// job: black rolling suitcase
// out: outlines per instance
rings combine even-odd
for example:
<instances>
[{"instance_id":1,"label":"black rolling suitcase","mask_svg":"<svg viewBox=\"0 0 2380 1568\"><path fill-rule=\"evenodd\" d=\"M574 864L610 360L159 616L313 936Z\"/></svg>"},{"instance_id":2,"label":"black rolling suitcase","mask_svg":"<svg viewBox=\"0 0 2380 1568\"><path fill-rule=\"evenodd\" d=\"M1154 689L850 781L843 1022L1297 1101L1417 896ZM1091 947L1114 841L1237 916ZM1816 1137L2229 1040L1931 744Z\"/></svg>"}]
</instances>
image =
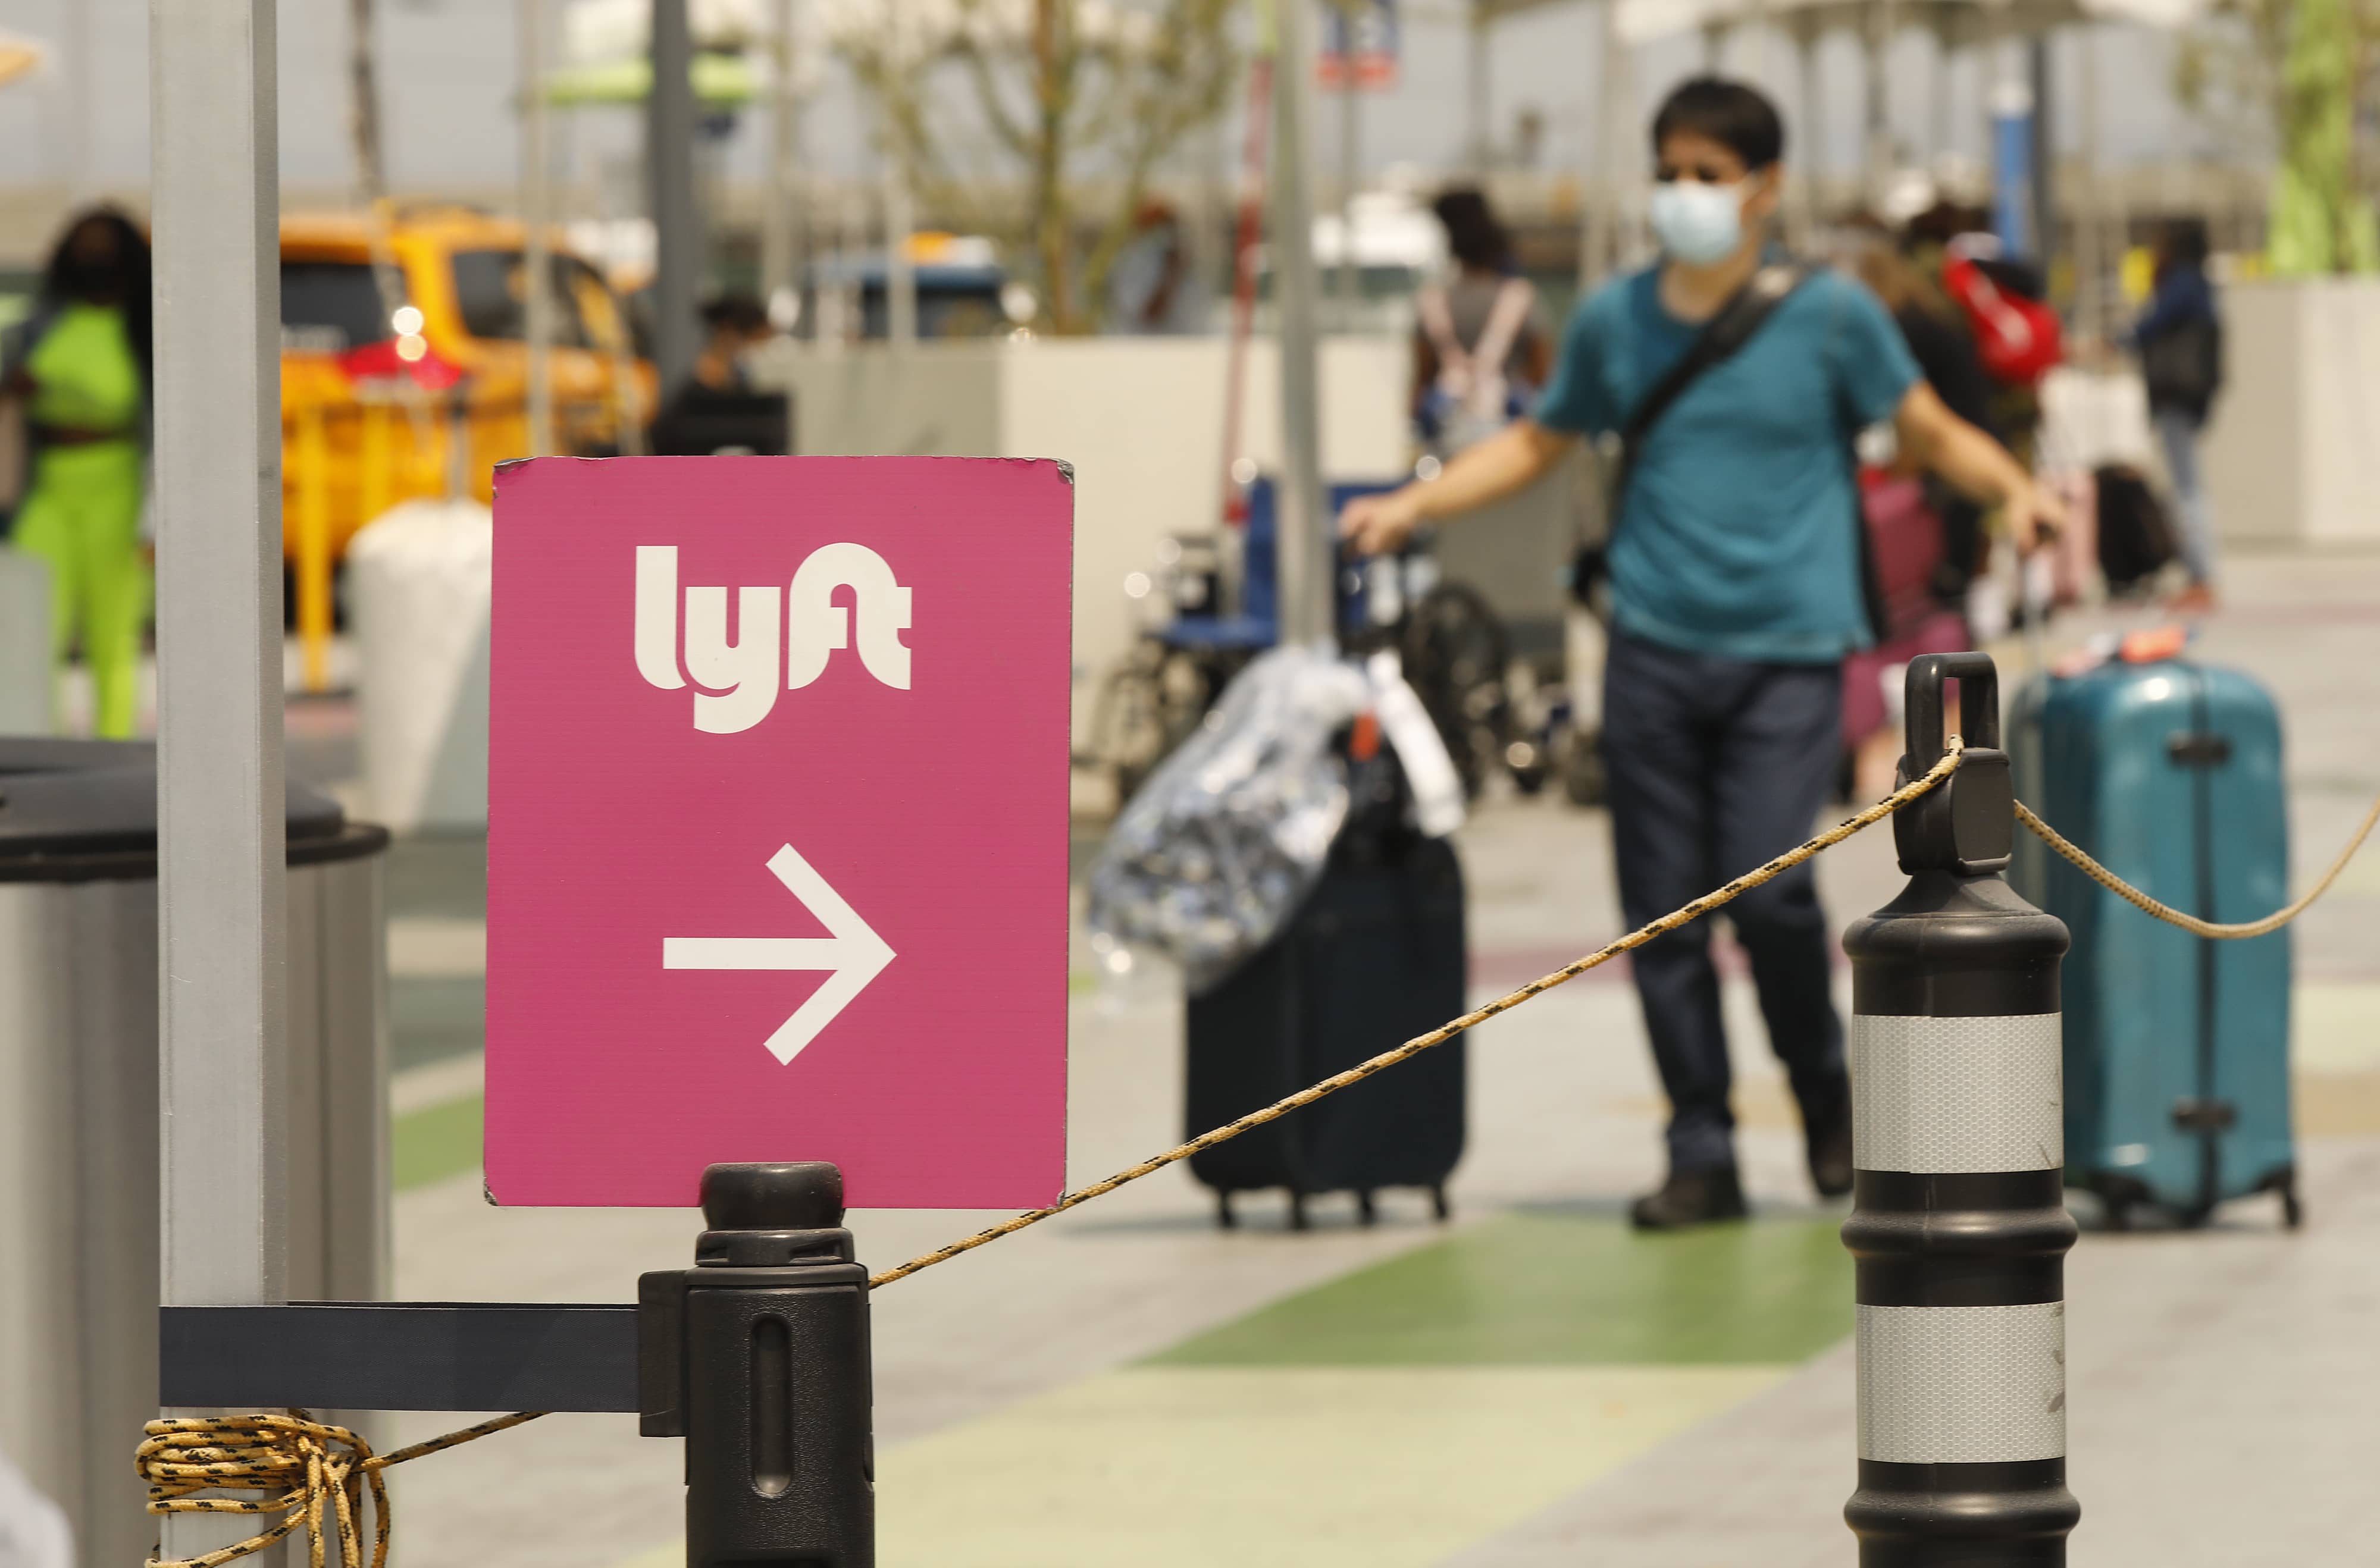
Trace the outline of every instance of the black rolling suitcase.
<instances>
[{"instance_id":1,"label":"black rolling suitcase","mask_svg":"<svg viewBox=\"0 0 2380 1568\"><path fill-rule=\"evenodd\" d=\"M2097 556L2110 596L2120 597L2143 590L2178 554L2172 525L2165 507L2139 470L2128 464L2108 464L2095 472Z\"/></svg>"},{"instance_id":2,"label":"black rolling suitcase","mask_svg":"<svg viewBox=\"0 0 2380 1568\"><path fill-rule=\"evenodd\" d=\"M1450 841L1421 837L1402 826L1401 779L1395 813L1359 811L1340 837L1320 883L1285 929L1212 990L1190 999L1187 1011L1187 1119L1192 1136L1217 1128L1447 1022L1465 1010L1466 964L1464 892L1460 863ZM1375 1190L1393 1187L1427 1188L1440 1220L1449 1212L1443 1186L1463 1150L1466 1043L1459 1036L1364 1081L1190 1158L1193 1173L1218 1194L1220 1221L1232 1224L1232 1195L1250 1188L1286 1188L1293 1228L1305 1228L1308 1195L1353 1190L1364 1223L1373 1222Z\"/></svg>"}]
</instances>

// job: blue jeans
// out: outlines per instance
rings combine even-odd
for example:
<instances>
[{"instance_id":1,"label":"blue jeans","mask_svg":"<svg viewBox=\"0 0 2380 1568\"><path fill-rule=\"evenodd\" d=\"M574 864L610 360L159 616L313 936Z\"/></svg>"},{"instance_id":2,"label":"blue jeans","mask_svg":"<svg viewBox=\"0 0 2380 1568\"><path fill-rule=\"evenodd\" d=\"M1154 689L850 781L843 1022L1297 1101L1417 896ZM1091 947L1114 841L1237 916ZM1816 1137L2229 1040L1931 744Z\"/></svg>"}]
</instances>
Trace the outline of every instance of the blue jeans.
<instances>
[{"instance_id":1,"label":"blue jeans","mask_svg":"<svg viewBox=\"0 0 2380 1568\"><path fill-rule=\"evenodd\" d=\"M1616 634L1607 661L1603 738L1619 885L1626 924L1636 928L1779 855L1808 838L1840 759L1839 667L1756 663L1693 654ZM1829 993L1830 939L1810 862L1741 896L1726 911L1750 965L1772 1047L1784 1065L1806 1121L1844 1115L1848 1094L1843 1031ZM1658 938L1633 953L1633 971L1658 1071L1673 1109L1666 1138L1673 1172L1732 1164L1731 1074L1707 919Z\"/></svg>"},{"instance_id":2,"label":"blue jeans","mask_svg":"<svg viewBox=\"0 0 2380 1568\"><path fill-rule=\"evenodd\" d=\"M2214 524L2199 465L2198 440L2203 423L2185 410L2168 408L2154 411L2153 421L2163 446L2168 476L2175 491L2180 518L2180 549L2192 584L2204 586L2213 582L2215 564Z\"/></svg>"}]
</instances>

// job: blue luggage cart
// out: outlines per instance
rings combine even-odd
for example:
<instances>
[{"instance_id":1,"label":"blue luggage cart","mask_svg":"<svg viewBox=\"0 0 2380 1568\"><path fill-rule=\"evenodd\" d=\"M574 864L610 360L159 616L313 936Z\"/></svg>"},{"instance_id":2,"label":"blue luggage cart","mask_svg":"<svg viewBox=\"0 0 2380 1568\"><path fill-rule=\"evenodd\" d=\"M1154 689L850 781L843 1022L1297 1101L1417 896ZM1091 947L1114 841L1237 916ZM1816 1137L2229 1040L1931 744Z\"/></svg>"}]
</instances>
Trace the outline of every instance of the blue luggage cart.
<instances>
[{"instance_id":1,"label":"blue luggage cart","mask_svg":"<svg viewBox=\"0 0 2380 1568\"><path fill-rule=\"evenodd\" d=\"M1188 650L1218 650L1235 655L1269 649L1278 639L1278 501L1273 479L1261 476L1248 488L1243 540L1241 605L1238 615L1182 615L1155 633L1171 645ZM1363 574L1344 569L1336 591L1341 635L1357 634L1368 623ZM1395 489L1397 480L1334 484L1326 488L1326 503L1332 518L1352 498Z\"/></svg>"},{"instance_id":2,"label":"blue luggage cart","mask_svg":"<svg viewBox=\"0 0 2380 1568\"><path fill-rule=\"evenodd\" d=\"M2291 943L2287 930L2245 941L2205 940L2145 914L2092 881L2030 834L2021 834L2014 876L2021 892L2067 923L2074 944L2064 969L2065 1161L2069 1184L2096 1192L2113 1227L2123 1228L2144 1202L2173 1211L2186 1224L2203 1224L2222 1201L2252 1193L2277 1193L2289 1225L2300 1224L2289 1082ZM2020 698L2014 726L2017 794L2078 846L2157 900L2216 923L2253 922L2288 902L2288 828L2280 723L2272 697L2249 676L2178 658L2150 663L2112 662L2080 676L2035 681Z\"/></svg>"}]
</instances>

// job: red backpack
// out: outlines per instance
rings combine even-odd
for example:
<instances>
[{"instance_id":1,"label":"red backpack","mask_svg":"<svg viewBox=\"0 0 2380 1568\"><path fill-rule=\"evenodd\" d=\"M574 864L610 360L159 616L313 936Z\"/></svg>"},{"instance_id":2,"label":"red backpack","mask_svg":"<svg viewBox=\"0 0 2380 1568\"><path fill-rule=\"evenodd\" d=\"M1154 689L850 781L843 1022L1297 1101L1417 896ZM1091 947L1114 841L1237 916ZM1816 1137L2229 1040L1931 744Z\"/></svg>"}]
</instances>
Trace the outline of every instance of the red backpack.
<instances>
[{"instance_id":1,"label":"red backpack","mask_svg":"<svg viewBox=\"0 0 2380 1568\"><path fill-rule=\"evenodd\" d=\"M2046 303L2010 292L1993 282L1973 259L1954 252L1945 259L1942 280L1947 292L1960 304L1970 323L1984 369L1995 379L2008 384L2031 387L2062 360L2062 329L2058 316Z\"/></svg>"}]
</instances>

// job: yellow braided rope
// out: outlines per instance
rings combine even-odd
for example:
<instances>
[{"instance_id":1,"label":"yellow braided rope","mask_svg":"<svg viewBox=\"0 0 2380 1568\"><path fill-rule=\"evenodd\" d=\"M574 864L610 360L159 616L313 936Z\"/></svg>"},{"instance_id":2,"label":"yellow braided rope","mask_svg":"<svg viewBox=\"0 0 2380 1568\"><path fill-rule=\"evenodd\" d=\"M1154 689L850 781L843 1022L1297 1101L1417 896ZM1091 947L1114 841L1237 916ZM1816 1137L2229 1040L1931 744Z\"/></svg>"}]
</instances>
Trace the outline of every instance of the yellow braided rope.
<instances>
[{"instance_id":1,"label":"yellow braided rope","mask_svg":"<svg viewBox=\"0 0 2380 1568\"><path fill-rule=\"evenodd\" d=\"M150 1487L149 1512L282 1515L276 1523L252 1538L190 1559L149 1559L148 1568L217 1568L278 1543L303 1526L309 1533L310 1568L325 1568L332 1530L336 1534L339 1568L365 1568L359 1528L364 1495L369 1491L375 1526L369 1568L384 1568L392 1527L382 1470L538 1419L542 1411L511 1414L378 1456L356 1432L292 1413L164 1419L148 1423L135 1463ZM1891 814L1946 780L1962 762L1962 742L1955 735L1929 772L1839 825L1721 887L1537 980L1345 1071L1060 1199L869 1277L870 1289L897 1281L1054 1216L1369 1078L1725 905ZM2209 939L2239 939L2266 935L2289 923L2326 893L2380 821L2377 799L2342 851L2309 891L2289 906L2257 922L2221 925L2177 911L2127 884L2018 802L2015 817L2092 879L2155 917ZM258 1492L255 1500L197 1495L223 1490Z\"/></svg>"},{"instance_id":2,"label":"yellow braided rope","mask_svg":"<svg viewBox=\"0 0 2380 1568\"><path fill-rule=\"evenodd\" d=\"M890 1284L1050 1218L1306 1105L1380 1072L1722 906L1871 826L1937 786L1960 766L1963 743L1954 735L1942 756L1927 773L1826 832L1728 884L1578 959L1441 1026L1300 1092L1061 1198L1052 1205L1023 1213L870 1277L871 1289Z\"/></svg>"},{"instance_id":3,"label":"yellow braided rope","mask_svg":"<svg viewBox=\"0 0 2380 1568\"><path fill-rule=\"evenodd\" d=\"M150 1423L136 1462L150 1487L149 1511L282 1515L259 1535L191 1559L150 1561L149 1568L217 1568L285 1539L303 1526L310 1536L310 1568L322 1568L334 1530L340 1568L364 1568L359 1529L364 1494L369 1490L376 1526L369 1568L384 1568L390 1534L387 1496L379 1472L391 1465L448 1449L539 1417L533 1411L504 1417L381 1456L348 1429L313 1421L296 1413L164 1419ZM1953 737L1945 754L1925 776L1796 849L1606 947L1421 1036L1311 1087L1037 1210L1018 1216L870 1277L870 1288L892 1283L1084 1203L1380 1072L1720 907L1888 816L1948 778L1961 762L1961 743ZM255 1500L195 1495L222 1490L259 1492Z\"/></svg>"},{"instance_id":4,"label":"yellow braided rope","mask_svg":"<svg viewBox=\"0 0 2380 1568\"><path fill-rule=\"evenodd\" d=\"M382 1470L537 1419L541 1411L502 1417L382 1455L374 1455L366 1441L346 1428L312 1420L298 1410L287 1413L162 1419L148 1423L135 1460L140 1475L149 1485L148 1512L159 1515L180 1513L282 1515L277 1522L245 1540L187 1560L149 1559L149 1568L216 1568L279 1542L303 1526L310 1537L310 1568L324 1568L331 1534L335 1531L338 1568L364 1568L359 1532L364 1495L369 1490L375 1526L370 1568L385 1568L392 1523ZM196 1494L225 1490L259 1492L255 1500ZM334 1516L326 1531L325 1505Z\"/></svg>"},{"instance_id":5,"label":"yellow braided rope","mask_svg":"<svg viewBox=\"0 0 2380 1568\"><path fill-rule=\"evenodd\" d=\"M216 1568L274 1545L304 1526L310 1536L310 1568L323 1568L334 1530L339 1568L364 1568L359 1529L364 1494L369 1490L376 1530L368 1568L384 1568L392 1526L382 1470L537 1419L540 1412L511 1414L380 1456L355 1432L292 1413L164 1419L149 1423L135 1463L150 1487L149 1512L280 1514L278 1521L254 1537L190 1559L150 1559L148 1568ZM1925 776L1815 838L1698 899L1536 981L1356 1067L1075 1193L870 1277L870 1288L898 1280L1052 1216L1368 1078L1725 904L1871 826L1948 778L1961 763L1961 744L1954 736L1945 755ZM196 1495L221 1490L257 1491L254 1500Z\"/></svg>"},{"instance_id":6,"label":"yellow braided rope","mask_svg":"<svg viewBox=\"0 0 2380 1568\"><path fill-rule=\"evenodd\" d=\"M2150 915L2207 939L2243 939L2265 935L2289 923L2324 895L2337 880L2380 820L2380 797L2374 802L2338 856L2304 896L2282 909L2255 922L2228 924L2210 922L2171 908L2126 882L2058 832L2020 801L2013 806L2018 820L2093 880Z\"/></svg>"}]
</instances>

